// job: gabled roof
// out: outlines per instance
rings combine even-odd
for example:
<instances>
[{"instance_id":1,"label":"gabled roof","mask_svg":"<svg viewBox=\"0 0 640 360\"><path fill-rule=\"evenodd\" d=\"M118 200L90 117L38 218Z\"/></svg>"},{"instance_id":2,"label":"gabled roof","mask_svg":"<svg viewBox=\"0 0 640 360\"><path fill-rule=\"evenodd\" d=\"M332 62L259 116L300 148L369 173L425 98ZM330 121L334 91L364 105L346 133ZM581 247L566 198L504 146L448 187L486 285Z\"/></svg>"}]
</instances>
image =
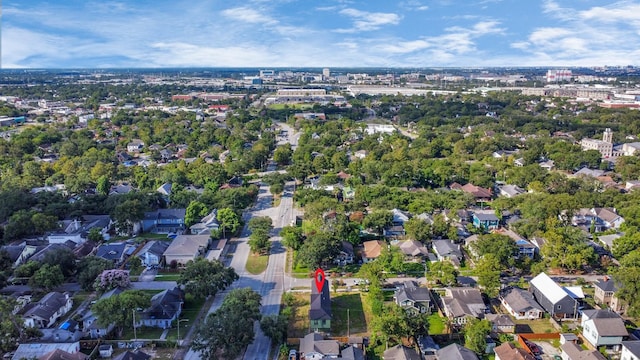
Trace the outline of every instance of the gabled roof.
<instances>
[{"instance_id":1,"label":"gabled roof","mask_svg":"<svg viewBox=\"0 0 640 360\"><path fill-rule=\"evenodd\" d=\"M324 286L322 286L322 292L320 293L317 288L315 284L315 279L312 280L312 290L310 300L309 320L330 320L332 315L331 306L331 299L330 297L328 280L325 277L324 282Z\"/></svg>"},{"instance_id":2,"label":"gabled roof","mask_svg":"<svg viewBox=\"0 0 640 360\"><path fill-rule=\"evenodd\" d=\"M349 346L347 347L341 351L341 358L347 360L364 360L364 351L360 349L353 346Z\"/></svg>"},{"instance_id":3,"label":"gabled roof","mask_svg":"<svg viewBox=\"0 0 640 360\"><path fill-rule=\"evenodd\" d=\"M439 360L479 360L478 356L471 350L458 344L454 343L441 349L437 351L437 356Z\"/></svg>"},{"instance_id":4,"label":"gabled roof","mask_svg":"<svg viewBox=\"0 0 640 360\"><path fill-rule=\"evenodd\" d=\"M552 279L544 272L538 275L532 279L530 283L547 298L550 302L554 304L558 302L567 296L569 296L565 290L561 287Z\"/></svg>"},{"instance_id":5,"label":"gabled roof","mask_svg":"<svg viewBox=\"0 0 640 360\"><path fill-rule=\"evenodd\" d=\"M606 276L602 279L598 279L594 284L594 286L606 292L614 292L618 290L618 286L616 286L616 282L611 278L607 276Z\"/></svg>"},{"instance_id":6,"label":"gabled roof","mask_svg":"<svg viewBox=\"0 0 640 360\"><path fill-rule=\"evenodd\" d=\"M384 352L382 356L384 360L420 360L421 358L420 354L413 349L400 344L388 349Z\"/></svg>"},{"instance_id":7,"label":"gabled roof","mask_svg":"<svg viewBox=\"0 0 640 360\"><path fill-rule=\"evenodd\" d=\"M57 292L50 292L44 296L41 300L34 304L28 304L25 309L23 317L37 317L48 320L61 308L66 305L67 301L67 295Z\"/></svg>"},{"instance_id":8,"label":"gabled roof","mask_svg":"<svg viewBox=\"0 0 640 360\"><path fill-rule=\"evenodd\" d=\"M89 359L89 356L81 352L70 353L61 349L56 349L38 358L38 360L84 360Z\"/></svg>"},{"instance_id":9,"label":"gabled roof","mask_svg":"<svg viewBox=\"0 0 640 360\"><path fill-rule=\"evenodd\" d=\"M318 333L314 332L306 335L300 342L300 351L304 354L318 353L324 355L332 355L337 356L340 354L339 347L339 343L335 340L325 340L323 336Z\"/></svg>"},{"instance_id":10,"label":"gabled roof","mask_svg":"<svg viewBox=\"0 0 640 360\"><path fill-rule=\"evenodd\" d=\"M476 317L482 317L485 312L486 306L483 301L482 296L479 290L475 288L446 288L447 296L442 297L445 307L450 315L450 316L455 317L469 316Z\"/></svg>"},{"instance_id":11,"label":"gabled roof","mask_svg":"<svg viewBox=\"0 0 640 360\"><path fill-rule=\"evenodd\" d=\"M584 321L592 321L597 331L600 336L611 336L615 337L620 336L627 336L628 332L620 315L612 311L606 310L583 310L583 316L587 319Z\"/></svg>"},{"instance_id":12,"label":"gabled roof","mask_svg":"<svg viewBox=\"0 0 640 360\"><path fill-rule=\"evenodd\" d=\"M96 252L96 256L109 260L120 260L122 257L125 250L126 244L124 243L111 243L109 244L104 244L98 247Z\"/></svg>"},{"instance_id":13,"label":"gabled roof","mask_svg":"<svg viewBox=\"0 0 640 360\"><path fill-rule=\"evenodd\" d=\"M514 326L516 325L509 315L503 314L488 314L484 317L492 323L499 327L502 326Z\"/></svg>"},{"instance_id":14,"label":"gabled roof","mask_svg":"<svg viewBox=\"0 0 640 360\"><path fill-rule=\"evenodd\" d=\"M369 240L371 241L366 241L363 243L364 249L363 253L364 257L369 258L376 258L381 255L380 254L383 246L386 246L386 243L382 241L378 240Z\"/></svg>"},{"instance_id":15,"label":"gabled roof","mask_svg":"<svg viewBox=\"0 0 640 360\"><path fill-rule=\"evenodd\" d=\"M571 342L565 342L561 347L562 351L567 354L569 359L590 360L605 360L608 359L601 354L601 353L596 350L583 350L580 346L575 343Z\"/></svg>"},{"instance_id":16,"label":"gabled roof","mask_svg":"<svg viewBox=\"0 0 640 360\"><path fill-rule=\"evenodd\" d=\"M540 305L536 302L532 294L525 290L518 288L514 287L512 288L508 288L501 292L500 296L504 301L513 311L518 312L526 312L531 310L536 309L540 311L544 311Z\"/></svg>"},{"instance_id":17,"label":"gabled roof","mask_svg":"<svg viewBox=\"0 0 640 360\"><path fill-rule=\"evenodd\" d=\"M640 357L640 341L623 341L622 344L623 347L627 348L628 351L637 357Z\"/></svg>"},{"instance_id":18,"label":"gabled roof","mask_svg":"<svg viewBox=\"0 0 640 360\"><path fill-rule=\"evenodd\" d=\"M172 189L172 183L167 182L167 183L162 184L159 188L158 186L157 192L161 193L163 195L167 196L171 195Z\"/></svg>"},{"instance_id":19,"label":"gabled roof","mask_svg":"<svg viewBox=\"0 0 640 360\"><path fill-rule=\"evenodd\" d=\"M177 288L165 290L155 295L151 299L151 306L142 313L143 318L158 319L172 319L180 312L184 299L184 295L183 291L176 287Z\"/></svg>"},{"instance_id":20,"label":"gabled roof","mask_svg":"<svg viewBox=\"0 0 640 360\"><path fill-rule=\"evenodd\" d=\"M398 303L400 303L408 300L414 302L430 302L430 290L424 287L412 286L406 286L401 288L396 291L395 297Z\"/></svg>"},{"instance_id":21,"label":"gabled roof","mask_svg":"<svg viewBox=\"0 0 640 360\"><path fill-rule=\"evenodd\" d=\"M410 256L414 256L427 255L429 252L427 248L420 242L416 240L404 240L406 241L401 241L397 243L397 244L403 254Z\"/></svg>"},{"instance_id":22,"label":"gabled roof","mask_svg":"<svg viewBox=\"0 0 640 360\"><path fill-rule=\"evenodd\" d=\"M157 209L156 211L148 212L144 213L144 219L147 220L171 219L184 219L186 213L186 209L182 208L183 209Z\"/></svg>"},{"instance_id":23,"label":"gabled roof","mask_svg":"<svg viewBox=\"0 0 640 360\"><path fill-rule=\"evenodd\" d=\"M205 248L209 245L210 237L209 235L178 235L171 243L165 251L163 255L167 256L197 256L201 249Z\"/></svg>"},{"instance_id":24,"label":"gabled roof","mask_svg":"<svg viewBox=\"0 0 640 360\"><path fill-rule=\"evenodd\" d=\"M137 351L127 351L113 358L113 360L146 360L151 359L151 356L139 350L135 350Z\"/></svg>"},{"instance_id":25,"label":"gabled roof","mask_svg":"<svg viewBox=\"0 0 640 360\"><path fill-rule=\"evenodd\" d=\"M496 355L501 360L535 360L535 357L523 349L515 347L511 342L507 342L493 349Z\"/></svg>"},{"instance_id":26,"label":"gabled roof","mask_svg":"<svg viewBox=\"0 0 640 360\"><path fill-rule=\"evenodd\" d=\"M150 241L146 243L142 249L137 253L137 256L144 256L145 253L150 253L155 255L161 257L170 245L170 243L165 241L161 241L153 240L155 241Z\"/></svg>"}]
</instances>

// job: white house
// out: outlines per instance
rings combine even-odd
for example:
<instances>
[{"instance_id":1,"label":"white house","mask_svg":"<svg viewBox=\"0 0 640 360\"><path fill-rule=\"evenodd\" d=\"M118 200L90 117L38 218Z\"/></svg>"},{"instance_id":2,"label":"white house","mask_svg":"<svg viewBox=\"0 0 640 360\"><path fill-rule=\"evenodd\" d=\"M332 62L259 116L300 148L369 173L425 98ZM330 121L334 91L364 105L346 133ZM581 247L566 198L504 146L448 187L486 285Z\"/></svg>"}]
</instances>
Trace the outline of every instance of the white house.
<instances>
[{"instance_id":1,"label":"white house","mask_svg":"<svg viewBox=\"0 0 640 360\"><path fill-rule=\"evenodd\" d=\"M640 341L622 341L622 349L620 359L623 360L640 360Z\"/></svg>"},{"instance_id":2,"label":"white house","mask_svg":"<svg viewBox=\"0 0 640 360\"><path fill-rule=\"evenodd\" d=\"M593 347L597 348L604 346L616 350L620 349L623 339L628 336L628 332L620 315L612 311L606 310L583 310L581 325L583 329L582 335Z\"/></svg>"},{"instance_id":3,"label":"white house","mask_svg":"<svg viewBox=\"0 0 640 360\"><path fill-rule=\"evenodd\" d=\"M162 261L162 257L167 248L169 247L170 243L166 241L156 241L148 241L143 247L136 255L136 256L140 258L144 266L153 266L160 265Z\"/></svg>"},{"instance_id":4,"label":"white house","mask_svg":"<svg viewBox=\"0 0 640 360\"><path fill-rule=\"evenodd\" d=\"M73 301L68 293L50 292L44 296L41 300L36 303L27 304L23 309L23 317L26 327L46 328L52 326L58 319L72 309Z\"/></svg>"},{"instance_id":5,"label":"white house","mask_svg":"<svg viewBox=\"0 0 640 360\"><path fill-rule=\"evenodd\" d=\"M300 349L301 355L306 360L336 359L340 356L339 343L335 340L325 340L321 334L313 332L306 335L300 342Z\"/></svg>"}]
</instances>

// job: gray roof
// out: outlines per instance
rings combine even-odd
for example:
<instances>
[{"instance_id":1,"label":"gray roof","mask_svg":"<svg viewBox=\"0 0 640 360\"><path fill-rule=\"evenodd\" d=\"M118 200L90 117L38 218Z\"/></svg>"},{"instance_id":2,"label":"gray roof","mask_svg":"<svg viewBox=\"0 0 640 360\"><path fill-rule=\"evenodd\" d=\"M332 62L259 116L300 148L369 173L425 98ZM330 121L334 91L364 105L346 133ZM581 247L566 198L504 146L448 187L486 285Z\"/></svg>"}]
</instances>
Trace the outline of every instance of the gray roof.
<instances>
[{"instance_id":1,"label":"gray roof","mask_svg":"<svg viewBox=\"0 0 640 360\"><path fill-rule=\"evenodd\" d=\"M159 241L151 241L147 242L141 250L137 254L138 257L144 256L145 253L151 253L159 257L161 257L169 246L171 243L164 241Z\"/></svg>"},{"instance_id":2,"label":"gray roof","mask_svg":"<svg viewBox=\"0 0 640 360\"><path fill-rule=\"evenodd\" d=\"M313 332L306 335L300 342L300 350L303 354L307 354L315 352L325 355L339 355L339 343L335 340L325 340L321 334Z\"/></svg>"},{"instance_id":3,"label":"gray roof","mask_svg":"<svg viewBox=\"0 0 640 360\"><path fill-rule=\"evenodd\" d=\"M593 285L604 291L609 292L614 292L618 290L618 288L615 283L613 279L609 277L604 277L606 278L600 279Z\"/></svg>"},{"instance_id":4,"label":"gray roof","mask_svg":"<svg viewBox=\"0 0 640 360\"><path fill-rule=\"evenodd\" d=\"M44 319L49 319L61 308L67 303L67 295L57 292L50 292L44 296L41 300L34 304L28 304L25 309L23 317L38 317Z\"/></svg>"},{"instance_id":5,"label":"gray roof","mask_svg":"<svg viewBox=\"0 0 640 360\"><path fill-rule=\"evenodd\" d=\"M186 213L186 209L182 208L183 209L159 209L155 211L149 212L144 213L144 220L171 219L184 219Z\"/></svg>"},{"instance_id":6,"label":"gray roof","mask_svg":"<svg viewBox=\"0 0 640 360\"><path fill-rule=\"evenodd\" d=\"M113 243L109 244L104 244L98 247L96 252L96 256L109 260L119 260L122 258L126 245L125 243Z\"/></svg>"},{"instance_id":7,"label":"gray roof","mask_svg":"<svg viewBox=\"0 0 640 360\"><path fill-rule=\"evenodd\" d=\"M640 340L635 340L637 341L623 341L622 344L623 347L627 348L628 351L633 354L637 357L640 357Z\"/></svg>"},{"instance_id":8,"label":"gray roof","mask_svg":"<svg viewBox=\"0 0 640 360\"><path fill-rule=\"evenodd\" d=\"M486 317L487 320L499 327L504 326L515 326L515 322L513 321L509 315L503 314L487 314Z\"/></svg>"},{"instance_id":9,"label":"gray roof","mask_svg":"<svg viewBox=\"0 0 640 360\"><path fill-rule=\"evenodd\" d=\"M113 358L113 360L146 360L151 359L151 356L139 350L134 350L136 351L127 351Z\"/></svg>"},{"instance_id":10,"label":"gray roof","mask_svg":"<svg viewBox=\"0 0 640 360\"><path fill-rule=\"evenodd\" d=\"M420 360L421 358L420 354L413 349L400 344L388 349L388 350L384 351L383 356L383 360Z\"/></svg>"},{"instance_id":11,"label":"gray roof","mask_svg":"<svg viewBox=\"0 0 640 360\"><path fill-rule=\"evenodd\" d=\"M607 360L604 356L596 350L583 350L580 346L573 342L565 342L561 347L562 351L567 354L569 359L592 360Z\"/></svg>"},{"instance_id":12,"label":"gray roof","mask_svg":"<svg viewBox=\"0 0 640 360\"><path fill-rule=\"evenodd\" d=\"M430 290L424 287L409 286L409 287L406 286L401 288L396 291L395 297L398 303L405 302L403 301L409 300L415 302L430 302Z\"/></svg>"},{"instance_id":13,"label":"gray roof","mask_svg":"<svg viewBox=\"0 0 640 360\"><path fill-rule=\"evenodd\" d=\"M473 216L477 218L480 221L497 221L501 220L493 213L481 212L474 212Z\"/></svg>"},{"instance_id":14,"label":"gray roof","mask_svg":"<svg viewBox=\"0 0 640 360\"><path fill-rule=\"evenodd\" d=\"M456 317L468 316L480 318L484 315L486 307L482 298L482 296L479 290L475 288L447 288L447 296L443 297L442 298L445 308L447 309L451 316Z\"/></svg>"},{"instance_id":15,"label":"gray roof","mask_svg":"<svg viewBox=\"0 0 640 360\"><path fill-rule=\"evenodd\" d=\"M180 313L184 299L184 294L182 290L177 287L176 288L165 290L155 295L151 299L151 306L142 313L142 317L153 319L173 319L176 315Z\"/></svg>"},{"instance_id":16,"label":"gray roof","mask_svg":"<svg viewBox=\"0 0 640 360\"><path fill-rule=\"evenodd\" d=\"M364 351L360 349L353 346L349 346L347 347L341 351L341 358L345 359L346 360L364 360Z\"/></svg>"},{"instance_id":17,"label":"gray roof","mask_svg":"<svg viewBox=\"0 0 640 360\"><path fill-rule=\"evenodd\" d=\"M471 350L460 345L455 343L445 347L437 351L437 356L439 360L479 360L478 356Z\"/></svg>"},{"instance_id":18,"label":"gray roof","mask_svg":"<svg viewBox=\"0 0 640 360\"><path fill-rule=\"evenodd\" d=\"M22 244L18 245L10 245L2 246L1 251L3 250L6 251L9 257L13 262L17 261L17 260L26 246L26 244Z\"/></svg>"},{"instance_id":19,"label":"gray roof","mask_svg":"<svg viewBox=\"0 0 640 360\"><path fill-rule=\"evenodd\" d=\"M624 336L628 336L628 332L620 315L612 311L606 310L583 310L583 317L588 317L587 321L592 320L599 336L609 336L613 337Z\"/></svg>"},{"instance_id":20,"label":"gray roof","mask_svg":"<svg viewBox=\"0 0 640 360\"><path fill-rule=\"evenodd\" d=\"M460 260L463 256L461 251L458 246L454 245L452 241L447 239L441 240L433 240L432 243L434 250L439 256L451 258L455 263Z\"/></svg>"},{"instance_id":21,"label":"gray roof","mask_svg":"<svg viewBox=\"0 0 640 360\"><path fill-rule=\"evenodd\" d=\"M536 302L532 294L529 292L519 288L514 287L505 289L501 292L500 296L504 301L513 311L518 312L526 312L533 309L544 311L542 307Z\"/></svg>"},{"instance_id":22,"label":"gray roof","mask_svg":"<svg viewBox=\"0 0 640 360\"><path fill-rule=\"evenodd\" d=\"M329 290L329 286L328 282L325 277L321 294L319 293L317 288L315 285L315 278L313 281L310 301L309 320L330 320L332 315L331 306L331 302Z\"/></svg>"}]
</instances>

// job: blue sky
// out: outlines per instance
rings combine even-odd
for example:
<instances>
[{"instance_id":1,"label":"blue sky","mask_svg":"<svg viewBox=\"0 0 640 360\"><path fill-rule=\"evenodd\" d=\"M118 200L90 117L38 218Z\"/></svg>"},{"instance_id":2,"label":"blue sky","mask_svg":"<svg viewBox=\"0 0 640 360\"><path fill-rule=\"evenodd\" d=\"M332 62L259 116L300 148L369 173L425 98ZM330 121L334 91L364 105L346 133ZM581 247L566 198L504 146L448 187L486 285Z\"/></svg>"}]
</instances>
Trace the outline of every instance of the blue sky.
<instances>
[{"instance_id":1,"label":"blue sky","mask_svg":"<svg viewBox=\"0 0 640 360\"><path fill-rule=\"evenodd\" d=\"M392 67L574 66L640 65L640 1L570 0L325 0L172 0L87 1L83 0L3 0L2 5L2 68L195 67Z\"/></svg>"}]
</instances>

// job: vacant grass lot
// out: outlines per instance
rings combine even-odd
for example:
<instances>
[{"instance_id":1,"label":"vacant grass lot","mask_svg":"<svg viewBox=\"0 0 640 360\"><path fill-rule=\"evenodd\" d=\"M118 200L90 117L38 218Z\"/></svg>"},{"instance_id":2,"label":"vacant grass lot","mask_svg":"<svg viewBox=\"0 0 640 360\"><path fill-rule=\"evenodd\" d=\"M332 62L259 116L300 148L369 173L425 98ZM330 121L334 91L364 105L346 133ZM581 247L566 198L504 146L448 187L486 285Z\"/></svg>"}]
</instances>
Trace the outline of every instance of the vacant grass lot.
<instances>
[{"instance_id":1,"label":"vacant grass lot","mask_svg":"<svg viewBox=\"0 0 640 360\"><path fill-rule=\"evenodd\" d=\"M332 319L331 334L335 336L362 335L367 334L367 327L368 323L366 313L363 307L363 302L360 293L339 293L337 294L332 294Z\"/></svg>"},{"instance_id":2,"label":"vacant grass lot","mask_svg":"<svg viewBox=\"0 0 640 360\"><path fill-rule=\"evenodd\" d=\"M303 338L309 331L309 323L308 314L310 307L310 293L305 292L301 293L293 293L294 301L292 306L293 308L293 316L289 320L287 333L287 337L292 338Z\"/></svg>"},{"instance_id":3,"label":"vacant grass lot","mask_svg":"<svg viewBox=\"0 0 640 360\"><path fill-rule=\"evenodd\" d=\"M549 319L540 319L536 320L514 320L516 324L516 333L552 333L557 331L550 323Z\"/></svg>"},{"instance_id":4,"label":"vacant grass lot","mask_svg":"<svg viewBox=\"0 0 640 360\"><path fill-rule=\"evenodd\" d=\"M429 323L429 334L436 335L445 333L445 323L443 318L436 312L434 312L428 317Z\"/></svg>"}]
</instances>

